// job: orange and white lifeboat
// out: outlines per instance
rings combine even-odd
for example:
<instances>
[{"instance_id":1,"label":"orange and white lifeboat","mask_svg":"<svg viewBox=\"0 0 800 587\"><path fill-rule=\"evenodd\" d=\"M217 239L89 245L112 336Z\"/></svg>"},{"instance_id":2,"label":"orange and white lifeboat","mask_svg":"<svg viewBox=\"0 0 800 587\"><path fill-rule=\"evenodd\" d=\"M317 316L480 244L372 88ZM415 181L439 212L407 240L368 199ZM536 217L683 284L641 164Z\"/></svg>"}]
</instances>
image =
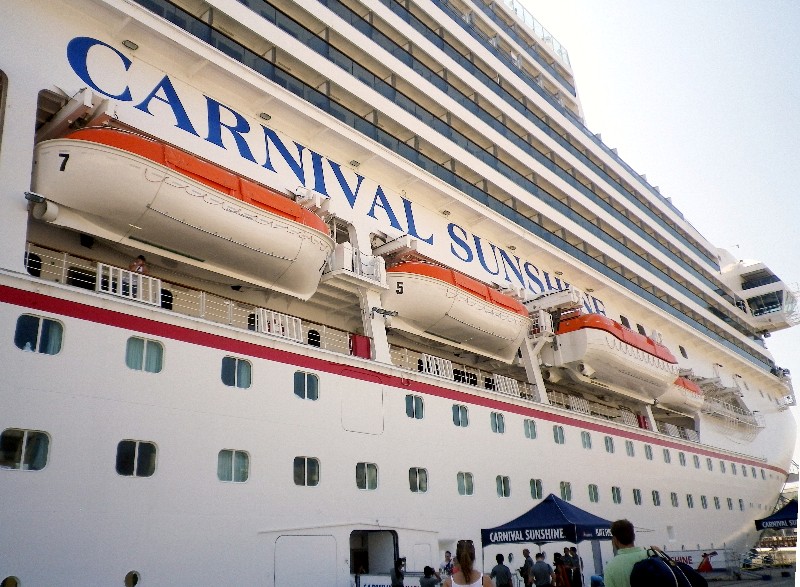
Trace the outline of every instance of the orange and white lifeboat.
<instances>
[{"instance_id":1,"label":"orange and white lifeboat","mask_svg":"<svg viewBox=\"0 0 800 587\"><path fill-rule=\"evenodd\" d=\"M381 294L383 308L399 313L391 319L391 327L464 348L508 362L512 361L524 339L531 322L527 310L520 302L474 279L448 268L420 262L406 262L387 269L388 290Z\"/></svg>"},{"instance_id":2,"label":"orange and white lifeboat","mask_svg":"<svg viewBox=\"0 0 800 587\"><path fill-rule=\"evenodd\" d=\"M678 377L663 395L658 398L659 405L681 412L696 413L701 409L704 401L704 397L702 389L694 382L683 377Z\"/></svg>"},{"instance_id":3,"label":"orange and white lifeboat","mask_svg":"<svg viewBox=\"0 0 800 587\"><path fill-rule=\"evenodd\" d=\"M306 300L317 290L324 262L335 246L327 226L319 217L277 192L236 175L189 153L130 132L107 128L91 128L74 132L64 138L45 141L37 145L32 189L48 200L34 205L33 214L37 218L115 242L156 251L161 255Z\"/></svg>"},{"instance_id":4,"label":"orange and white lifeboat","mask_svg":"<svg viewBox=\"0 0 800 587\"><path fill-rule=\"evenodd\" d=\"M586 378L654 399L666 393L678 374L677 360L665 346L646 336L633 331L605 316L598 314L581 314L577 311L572 315L562 316L557 326L555 343L542 348L541 357L543 362L554 367L565 367L579 378Z\"/></svg>"}]
</instances>

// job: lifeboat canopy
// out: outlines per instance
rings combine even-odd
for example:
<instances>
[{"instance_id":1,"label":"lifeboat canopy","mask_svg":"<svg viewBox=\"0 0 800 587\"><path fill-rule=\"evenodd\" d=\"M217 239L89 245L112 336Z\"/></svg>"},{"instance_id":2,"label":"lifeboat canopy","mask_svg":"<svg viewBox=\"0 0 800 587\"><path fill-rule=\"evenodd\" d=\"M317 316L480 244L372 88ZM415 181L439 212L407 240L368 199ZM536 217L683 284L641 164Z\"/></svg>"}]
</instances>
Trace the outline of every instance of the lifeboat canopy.
<instances>
[{"instance_id":1,"label":"lifeboat canopy","mask_svg":"<svg viewBox=\"0 0 800 587\"><path fill-rule=\"evenodd\" d=\"M667 347L651 338L631 330L605 316L598 314L582 314L578 309L562 314L554 327L556 334L554 343L543 348L540 356L546 367L564 367L573 379L587 383L596 382L644 399L656 399L663 395L674 381L678 373L677 360Z\"/></svg>"},{"instance_id":2,"label":"lifeboat canopy","mask_svg":"<svg viewBox=\"0 0 800 587\"><path fill-rule=\"evenodd\" d=\"M513 360L531 324L527 309L517 300L457 271L436 265L416 261L400 263L386 270L389 289L381 294L383 307L398 314L391 319L391 328L412 333L508 362Z\"/></svg>"},{"instance_id":3,"label":"lifeboat canopy","mask_svg":"<svg viewBox=\"0 0 800 587\"><path fill-rule=\"evenodd\" d=\"M45 141L37 145L32 188L48 201L34 205L33 214L36 218L108 240L154 251L161 255L245 282L282 292L303 299L311 297L318 287L324 263L335 245L323 220L281 194L187 152L131 132L108 128L86 128L72 133L64 138Z\"/></svg>"}]
</instances>

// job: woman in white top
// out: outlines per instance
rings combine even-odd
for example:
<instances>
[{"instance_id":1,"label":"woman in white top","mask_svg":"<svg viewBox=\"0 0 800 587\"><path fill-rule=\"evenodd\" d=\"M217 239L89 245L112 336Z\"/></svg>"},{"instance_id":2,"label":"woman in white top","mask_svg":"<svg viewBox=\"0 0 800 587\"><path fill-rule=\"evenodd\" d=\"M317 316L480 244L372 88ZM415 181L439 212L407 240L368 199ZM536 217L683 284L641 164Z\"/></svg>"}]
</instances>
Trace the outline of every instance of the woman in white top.
<instances>
[{"instance_id":1,"label":"woman in white top","mask_svg":"<svg viewBox=\"0 0 800 587\"><path fill-rule=\"evenodd\" d=\"M472 540L459 540L457 544L456 553L456 561L458 565L458 569L454 571L453 575L445 580L444 585L448 587L458 586L463 587L492 587L491 579L486 575L477 570L473 569L475 558L475 549Z\"/></svg>"}]
</instances>

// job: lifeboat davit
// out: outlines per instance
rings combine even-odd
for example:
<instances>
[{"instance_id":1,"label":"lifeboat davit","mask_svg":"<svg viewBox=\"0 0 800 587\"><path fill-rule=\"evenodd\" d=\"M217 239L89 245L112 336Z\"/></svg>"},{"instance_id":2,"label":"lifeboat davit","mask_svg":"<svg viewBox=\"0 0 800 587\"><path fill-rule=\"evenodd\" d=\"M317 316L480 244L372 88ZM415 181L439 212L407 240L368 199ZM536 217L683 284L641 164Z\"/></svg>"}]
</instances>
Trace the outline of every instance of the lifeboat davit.
<instances>
[{"instance_id":1,"label":"lifeboat davit","mask_svg":"<svg viewBox=\"0 0 800 587\"><path fill-rule=\"evenodd\" d=\"M277 192L236 175L189 153L130 132L107 128L77 130L64 138L45 141L37 145L32 189L48 200L34 205L33 214L37 218L115 242L158 250L159 254L243 281L306 299L317 290L325 260L335 247L328 228L319 217Z\"/></svg>"},{"instance_id":2,"label":"lifeboat davit","mask_svg":"<svg viewBox=\"0 0 800 587\"><path fill-rule=\"evenodd\" d=\"M678 377L662 396L658 398L659 405L681 412L694 414L701 410L704 400L703 390L694 382L683 377Z\"/></svg>"},{"instance_id":3,"label":"lifeboat davit","mask_svg":"<svg viewBox=\"0 0 800 587\"><path fill-rule=\"evenodd\" d=\"M605 316L598 314L581 314L577 311L562 317L557 326L555 344L543 347L541 354L542 362L553 367L565 367L579 379L586 378L654 399L666 393L678 374L677 360L665 346L646 336L633 331Z\"/></svg>"},{"instance_id":4,"label":"lifeboat davit","mask_svg":"<svg viewBox=\"0 0 800 587\"><path fill-rule=\"evenodd\" d=\"M391 327L464 348L508 362L512 361L524 339L531 322L527 310L520 302L465 275L447 268L420 262L406 262L387 269L388 288L381 296L384 309L399 313L391 321Z\"/></svg>"}]
</instances>

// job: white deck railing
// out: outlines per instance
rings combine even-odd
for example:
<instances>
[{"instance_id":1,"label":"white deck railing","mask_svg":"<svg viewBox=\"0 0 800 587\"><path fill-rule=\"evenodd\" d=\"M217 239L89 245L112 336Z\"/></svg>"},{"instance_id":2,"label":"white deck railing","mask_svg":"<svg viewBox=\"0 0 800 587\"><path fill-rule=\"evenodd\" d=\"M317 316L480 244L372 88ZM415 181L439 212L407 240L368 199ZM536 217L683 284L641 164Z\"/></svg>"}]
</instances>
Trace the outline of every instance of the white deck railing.
<instances>
[{"instance_id":1,"label":"white deck railing","mask_svg":"<svg viewBox=\"0 0 800 587\"><path fill-rule=\"evenodd\" d=\"M153 277L118 267L97 262L96 268L95 291L109 294L156 306L161 305L161 280Z\"/></svg>"}]
</instances>

